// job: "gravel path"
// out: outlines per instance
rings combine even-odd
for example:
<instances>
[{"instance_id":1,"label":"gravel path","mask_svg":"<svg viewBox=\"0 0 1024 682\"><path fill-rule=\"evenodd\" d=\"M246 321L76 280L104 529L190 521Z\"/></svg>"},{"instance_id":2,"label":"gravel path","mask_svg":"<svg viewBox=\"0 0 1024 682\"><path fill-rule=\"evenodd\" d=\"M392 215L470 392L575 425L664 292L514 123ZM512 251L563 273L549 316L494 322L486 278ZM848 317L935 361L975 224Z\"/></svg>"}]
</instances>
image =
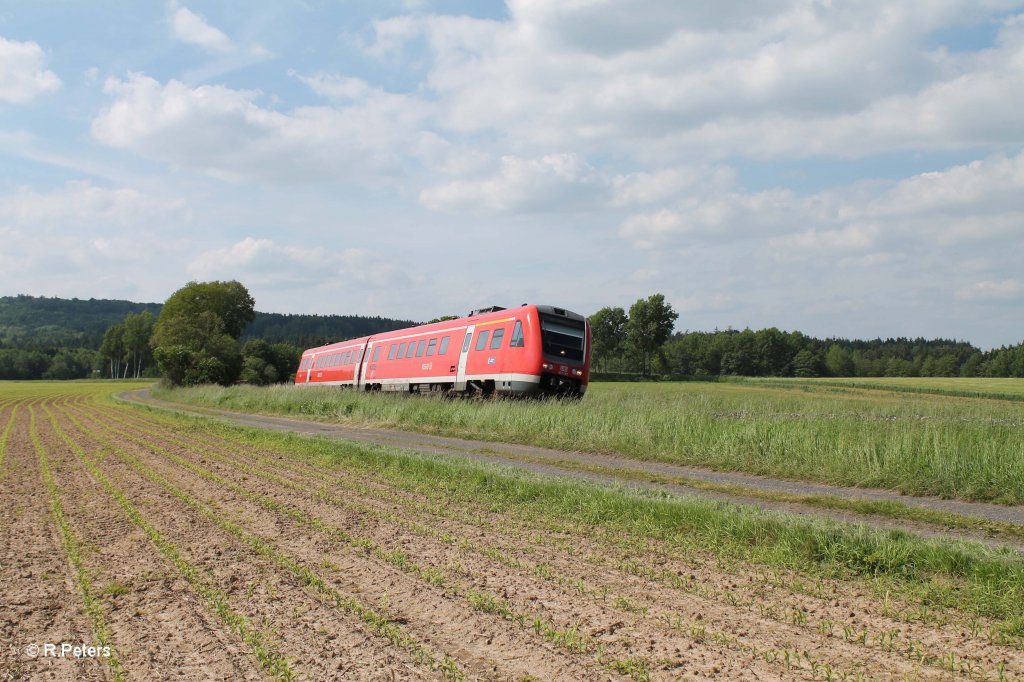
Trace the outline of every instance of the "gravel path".
<instances>
[{"instance_id":1,"label":"gravel path","mask_svg":"<svg viewBox=\"0 0 1024 682\"><path fill-rule=\"evenodd\" d=\"M995 546L1009 546L1024 551L1024 540L991 538L982 533L907 520L899 520L824 508L814 505L768 500L756 496L706 490L679 484L637 480L636 475L668 476L721 485L741 486L754 491L806 496L825 496L847 500L895 502L908 506L972 517L987 521L1024 526L1024 507L904 495L890 490L840 487L817 483L783 480L735 472L723 472L695 467L637 460L612 455L563 451L524 445L446 437L387 429L318 422L276 416L241 413L175 403L154 398L148 388L119 394L120 399L182 413L212 417L247 426L344 440L368 442L510 466L544 474L650 489L682 495L707 497L802 515L819 516L911 531L924 536L973 540ZM601 473L571 468L573 464L604 469ZM623 471L623 476L615 475L614 470Z\"/></svg>"}]
</instances>

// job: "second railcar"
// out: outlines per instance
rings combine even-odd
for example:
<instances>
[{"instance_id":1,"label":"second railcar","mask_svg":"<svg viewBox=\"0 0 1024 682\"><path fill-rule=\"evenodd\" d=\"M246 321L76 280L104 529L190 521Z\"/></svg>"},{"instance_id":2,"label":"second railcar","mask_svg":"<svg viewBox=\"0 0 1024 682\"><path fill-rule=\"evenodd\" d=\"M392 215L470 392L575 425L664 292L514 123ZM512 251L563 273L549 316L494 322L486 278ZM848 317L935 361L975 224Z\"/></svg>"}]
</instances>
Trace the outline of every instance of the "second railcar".
<instances>
[{"instance_id":1,"label":"second railcar","mask_svg":"<svg viewBox=\"0 0 1024 682\"><path fill-rule=\"evenodd\" d=\"M494 394L520 396L539 394L582 396L587 389L591 356L591 335L589 323L583 316L558 307L542 305L525 305L514 309L490 308L472 313L467 317L378 334L305 350L295 380L298 385L320 384L346 386L364 390Z\"/></svg>"}]
</instances>

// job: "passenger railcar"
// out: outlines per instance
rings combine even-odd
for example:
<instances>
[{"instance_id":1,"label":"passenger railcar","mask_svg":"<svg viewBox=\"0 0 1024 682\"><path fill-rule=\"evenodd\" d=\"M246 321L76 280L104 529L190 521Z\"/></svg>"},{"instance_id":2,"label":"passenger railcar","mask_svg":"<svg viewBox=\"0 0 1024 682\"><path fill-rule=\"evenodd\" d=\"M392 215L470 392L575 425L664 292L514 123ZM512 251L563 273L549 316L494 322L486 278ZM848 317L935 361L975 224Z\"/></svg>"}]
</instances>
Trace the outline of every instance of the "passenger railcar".
<instances>
[{"instance_id":1,"label":"passenger railcar","mask_svg":"<svg viewBox=\"0 0 1024 682\"><path fill-rule=\"evenodd\" d=\"M585 317L561 308L541 305L524 305L516 309L491 308L475 311L466 317L368 336L305 350L294 381L298 385L333 385L380 391L495 394L517 396L540 394L583 396L588 385L591 354L591 333L589 323Z\"/></svg>"}]
</instances>

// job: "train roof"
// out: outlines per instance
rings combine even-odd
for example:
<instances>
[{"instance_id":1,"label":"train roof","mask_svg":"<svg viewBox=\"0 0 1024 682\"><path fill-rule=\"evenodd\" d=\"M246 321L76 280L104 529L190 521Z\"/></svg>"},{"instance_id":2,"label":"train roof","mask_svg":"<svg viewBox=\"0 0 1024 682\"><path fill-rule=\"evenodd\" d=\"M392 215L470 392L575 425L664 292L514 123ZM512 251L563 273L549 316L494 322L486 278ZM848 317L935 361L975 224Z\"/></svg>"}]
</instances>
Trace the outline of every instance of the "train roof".
<instances>
[{"instance_id":1,"label":"train roof","mask_svg":"<svg viewBox=\"0 0 1024 682\"><path fill-rule=\"evenodd\" d=\"M381 338L388 338L395 335L402 335L414 329L424 332L438 331L471 324L499 319L513 315L524 308L533 307L541 314L555 316L576 321L585 321L586 317L563 308L548 305L524 304L518 307L508 309L498 306L492 306L472 311L469 315L459 318L399 329L382 332L368 336L343 341L305 350L303 355L330 351L356 344L364 343L370 339Z\"/></svg>"}]
</instances>

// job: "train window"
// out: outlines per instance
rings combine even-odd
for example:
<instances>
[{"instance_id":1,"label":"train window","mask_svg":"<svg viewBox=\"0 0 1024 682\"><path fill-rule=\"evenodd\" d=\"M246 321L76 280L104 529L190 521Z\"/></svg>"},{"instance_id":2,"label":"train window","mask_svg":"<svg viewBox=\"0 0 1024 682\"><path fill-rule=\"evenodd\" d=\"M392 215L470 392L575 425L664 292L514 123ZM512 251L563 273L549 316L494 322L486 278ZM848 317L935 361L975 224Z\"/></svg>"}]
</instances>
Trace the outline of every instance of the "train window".
<instances>
[{"instance_id":1,"label":"train window","mask_svg":"<svg viewBox=\"0 0 1024 682\"><path fill-rule=\"evenodd\" d=\"M382 352L383 346L377 346L374 350L372 360L375 364L378 361Z\"/></svg>"},{"instance_id":2,"label":"train window","mask_svg":"<svg viewBox=\"0 0 1024 682\"><path fill-rule=\"evenodd\" d=\"M500 348L503 338L506 329L501 328L495 330L490 346L490 349L496 349Z\"/></svg>"},{"instance_id":3,"label":"train window","mask_svg":"<svg viewBox=\"0 0 1024 682\"><path fill-rule=\"evenodd\" d=\"M441 338L440 345L438 351L438 355L445 355L448 349L450 338L449 336L445 336Z\"/></svg>"},{"instance_id":4,"label":"train window","mask_svg":"<svg viewBox=\"0 0 1024 682\"><path fill-rule=\"evenodd\" d=\"M430 356L434 355L436 349L437 341L436 337L429 340L427 346L426 355Z\"/></svg>"},{"instance_id":5,"label":"train window","mask_svg":"<svg viewBox=\"0 0 1024 682\"><path fill-rule=\"evenodd\" d=\"M405 355L405 350L407 345L405 342L401 342L403 343L400 343L398 352L397 357L398 359L402 359Z\"/></svg>"},{"instance_id":6,"label":"train window","mask_svg":"<svg viewBox=\"0 0 1024 682\"><path fill-rule=\"evenodd\" d=\"M469 350L472 334L471 332L467 332L462 350L463 354Z\"/></svg>"},{"instance_id":7,"label":"train window","mask_svg":"<svg viewBox=\"0 0 1024 682\"><path fill-rule=\"evenodd\" d=\"M481 330L478 334L477 338L477 342L475 348L476 351L484 350L486 347L489 334L491 330Z\"/></svg>"},{"instance_id":8,"label":"train window","mask_svg":"<svg viewBox=\"0 0 1024 682\"><path fill-rule=\"evenodd\" d=\"M397 346L396 344L391 344L389 347L387 359L392 361L395 357L395 354Z\"/></svg>"},{"instance_id":9,"label":"train window","mask_svg":"<svg viewBox=\"0 0 1024 682\"><path fill-rule=\"evenodd\" d=\"M417 345L416 350L416 354L415 352L416 357L420 357L423 355L426 341L421 339Z\"/></svg>"},{"instance_id":10,"label":"train window","mask_svg":"<svg viewBox=\"0 0 1024 682\"><path fill-rule=\"evenodd\" d=\"M521 320L517 320L513 330L512 336L510 342L510 347L524 347L524 339Z\"/></svg>"}]
</instances>

